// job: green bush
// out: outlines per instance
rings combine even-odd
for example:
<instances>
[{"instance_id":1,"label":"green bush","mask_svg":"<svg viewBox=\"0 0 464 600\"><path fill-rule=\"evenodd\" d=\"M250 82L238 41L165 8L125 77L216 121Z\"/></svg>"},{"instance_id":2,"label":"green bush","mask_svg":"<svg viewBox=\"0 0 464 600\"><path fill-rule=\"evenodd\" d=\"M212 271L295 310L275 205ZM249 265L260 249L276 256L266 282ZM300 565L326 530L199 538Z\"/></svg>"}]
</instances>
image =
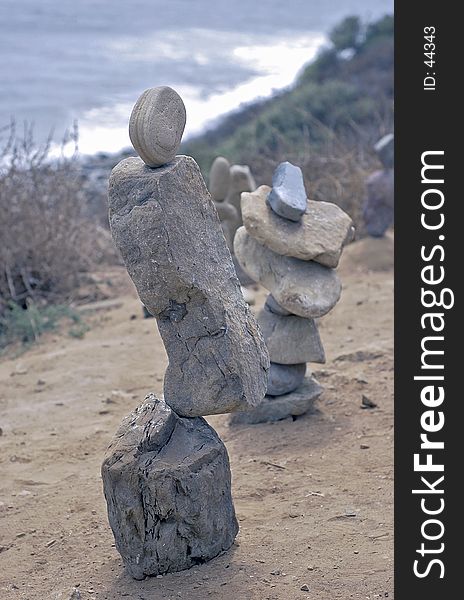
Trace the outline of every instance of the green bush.
<instances>
[{"instance_id":1,"label":"green bush","mask_svg":"<svg viewBox=\"0 0 464 600\"><path fill-rule=\"evenodd\" d=\"M55 330L64 319L70 324L69 334L74 337L82 337L89 328L78 312L66 305L52 305L40 307L31 301L27 301L27 308L22 307L15 303L10 301L8 307L0 317L0 348L4 348L10 344L19 342L25 346L37 341L41 335L46 332Z\"/></svg>"}]
</instances>

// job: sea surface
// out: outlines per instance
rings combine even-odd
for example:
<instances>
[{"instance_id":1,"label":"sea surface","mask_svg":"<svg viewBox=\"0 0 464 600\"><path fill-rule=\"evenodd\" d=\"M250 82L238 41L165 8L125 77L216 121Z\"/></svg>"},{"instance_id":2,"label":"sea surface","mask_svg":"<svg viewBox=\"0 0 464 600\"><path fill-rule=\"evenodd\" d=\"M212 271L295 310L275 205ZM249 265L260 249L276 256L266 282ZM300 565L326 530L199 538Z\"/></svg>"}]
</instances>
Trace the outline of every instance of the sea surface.
<instances>
[{"instance_id":1,"label":"sea surface","mask_svg":"<svg viewBox=\"0 0 464 600\"><path fill-rule=\"evenodd\" d=\"M327 41L326 33L345 16L355 14L370 20L393 12L393 0L166 0L0 0L0 128L14 119L20 129L24 121L34 124L35 138L41 143L53 129L55 143L60 140L76 119L79 127L79 148L82 153L115 152L129 145L127 124L132 105L143 90L156 85L171 85L182 95L187 109L186 137L209 127L222 115L256 98L269 96L275 90L290 85L301 69Z\"/></svg>"}]
</instances>

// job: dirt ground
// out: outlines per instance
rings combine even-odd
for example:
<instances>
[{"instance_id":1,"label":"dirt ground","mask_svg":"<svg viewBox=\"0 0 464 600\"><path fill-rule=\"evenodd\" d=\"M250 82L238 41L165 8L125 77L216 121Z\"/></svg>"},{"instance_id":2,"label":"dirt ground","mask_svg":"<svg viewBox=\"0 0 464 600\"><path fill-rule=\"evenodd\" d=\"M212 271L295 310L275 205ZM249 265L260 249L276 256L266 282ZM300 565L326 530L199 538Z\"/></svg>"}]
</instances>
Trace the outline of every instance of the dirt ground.
<instances>
[{"instance_id":1,"label":"dirt ground","mask_svg":"<svg viewBox=\"0 0 464 600\"><path fill-rule=\"evenodd\" d=\"M208 563L180 573L135 582L125 573L108 524L99 467L107 445L121 420L151 390L160 394L167 359L153 319L144 320L136 296L121 270L118 284L121 296L88 315L91 328L83 339L71 339L66 333L50 335L23 355L0 362L0 599L5 600L179 600L306 600L319 600L393 598L393 280L391 239L364 240L347 247L340 269L344 289L341 302L319 325L328 360L325 365L314 365L314 372L326 389L312 414L271 424L228 427L226 414L208 418L225 442L231 459L233 494L241 530L232 549ZM378 407L361 409L363 395ZM254 310L262 305L265 293L260 290Z\"/></svg>"}]
</instances>

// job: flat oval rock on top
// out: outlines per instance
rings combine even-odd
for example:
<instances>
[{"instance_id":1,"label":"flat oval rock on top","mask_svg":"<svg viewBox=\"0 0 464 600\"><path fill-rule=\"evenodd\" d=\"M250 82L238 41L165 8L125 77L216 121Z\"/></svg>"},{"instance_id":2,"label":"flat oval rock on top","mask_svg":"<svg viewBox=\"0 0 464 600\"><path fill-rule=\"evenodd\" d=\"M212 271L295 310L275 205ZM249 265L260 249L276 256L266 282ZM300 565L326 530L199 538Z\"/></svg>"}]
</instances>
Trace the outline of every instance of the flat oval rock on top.
<instances>
[{"instance_id":1,"label":"flat oval rock on top","mask_svg":"<svg viewBox=\"0 0 464 600\"><path fill-rule=\"evenodd\" d=\"M300 168L287 161L279 164L273 175L272 184L272 189L267 198L269 205L276 214L286 219L293 221L299 221L306 209L306 205L307 199L302 172Z\"/></svg>"},{"instance_id":2,"label":"flat oval rock on top","mask_svg":"<svg viewBox=\"0 0 464 600\"><path fill-rule=\"evenodd\" d=\"M174 158L180 145L186 121L186 111L182 99L176 91L166 85L145 90L135 104L130 117L129 126L129 134L133 147L145 163L151 167L158 167L171 162Z\"/></svg>"},{"instance_id":3,"label":"flat oval rock on top","mask_svg":"<svg viewBox=\"0 0 464 600\"><path fill-rule=\"evenodd\" d=\"M248 233L260 243L281 255L293 257L308 261L313 260L325 266L333 268L337 266L344 244L352 238L352 219L336 204L320 201L307 200L306 210L298 223L280 218L267 204L266 199L270 191L268 186L262 185L254 192L241 194L243 223Z\"/></svg>"},{"instance_id":4,"label":"flat oval rock on top","mask_svg":"<svg viewBox=\"0 0 464 600\"><path fill-rule=\"evenodd\" d=\"M269 290L279 305L296 315L308 318L320 317L329 312L338 301L341 294L341 284L334 270L330 269L312 261L305 262L298 259L279 255L259 243L247 233L245 227L241 226L237 231L234 241L235 254L244 271L253 279Z\"/></svg>"}]
</instances>

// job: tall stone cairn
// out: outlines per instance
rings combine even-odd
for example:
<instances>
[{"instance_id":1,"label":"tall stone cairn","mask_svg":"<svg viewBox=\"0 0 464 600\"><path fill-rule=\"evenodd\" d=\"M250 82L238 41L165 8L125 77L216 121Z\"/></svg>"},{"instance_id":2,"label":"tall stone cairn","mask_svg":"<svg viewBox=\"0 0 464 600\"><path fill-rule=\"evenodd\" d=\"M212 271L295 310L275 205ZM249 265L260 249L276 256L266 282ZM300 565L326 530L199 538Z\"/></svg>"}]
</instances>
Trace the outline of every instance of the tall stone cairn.
<instances>
[{"instance_id":1,"label":"tall stone cairn","mask_svg":"<svg viewBox=\"0 0 464 600\"><path fill-rule=\"evenodd\" d=\"M273 179L273 187L262 186L252 193L242 193L241 204L244 226L238 229L234 242L235 255L244 271L269 291L263 310L258 314L258 321L269 351L271 361L266 399L258 406L231 416L231 423L257 423L277 420L306 413L323 390L307 369L307 362L325 363L325 353L319 334L316 319L328 313L340 299L341 284L335 272L344 246L353 238L354 230L350 217L335 204L307 199L301 170L287 161L277 167Z\"/></svg>"},{"instance_id":2,"label":"tall stone cairn","mask_svg":"<svg viewBox=\"0 0 464 600\"><path fill-rule=\"evenodd\" d=\"M118 549L129 572L136 579L184 569L209 560L232 545L238 530L231 494L231 477L226 447L202 416L255 407L262 401L266 391L270 358L258 326L243 298L214 204L194 160L187 156L176 156L186 121L185 107L179 95L168 86L146 90L134 106L129 125L130 138L140 158L126 158L113 169L109 184L109 218L112 235L143 303L155 318L170 361L164 379L164 399L149 393L143 403L124 420L109 447L101 468L109 520Z\"/></svg>"}]
</instances>

